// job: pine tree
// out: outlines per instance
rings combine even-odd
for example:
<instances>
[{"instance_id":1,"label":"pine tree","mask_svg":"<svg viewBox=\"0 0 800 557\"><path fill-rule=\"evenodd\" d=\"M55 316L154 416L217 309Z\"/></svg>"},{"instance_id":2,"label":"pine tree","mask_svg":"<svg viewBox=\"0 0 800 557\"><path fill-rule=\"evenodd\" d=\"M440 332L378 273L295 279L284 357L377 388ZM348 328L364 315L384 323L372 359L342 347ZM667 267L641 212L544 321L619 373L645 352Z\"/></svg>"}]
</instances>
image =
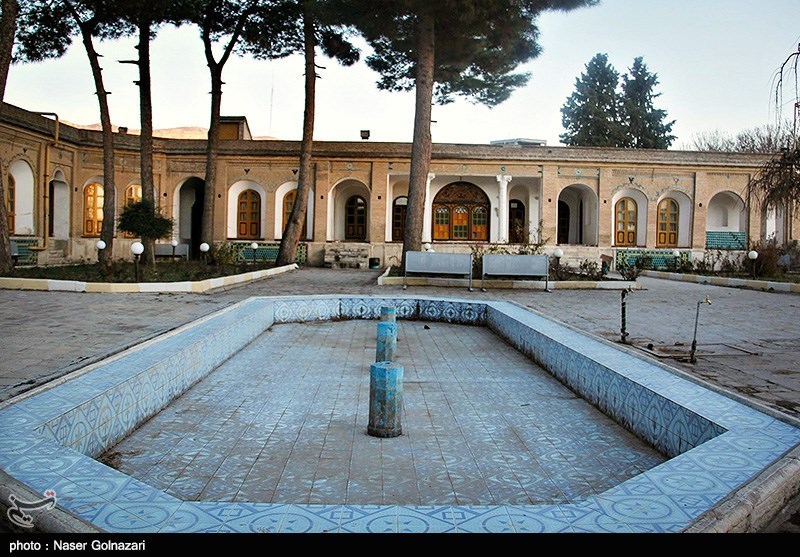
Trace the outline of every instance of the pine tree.
<instances>
[{"instance_id":1,"label":"pine tree","mask_svg":"<svg viewBox=\"0 0 800 557\"><path fill-rule=\"evenodd\" d=\"M619 80L619 73L609 64L607 54L597 53L585 67L586 71L577 79L575 89L562 108L562 124L567 131L559 136L565 145L581 146L623 147L628 144L626 125L623 121L623 102L617 91Z\"/></svg>"},{"instance_id":2,"label":"pine tree","mask_svg":"<svg viewBox=\"0 0 800 557\"><path fill-rule=\"evenodd\" d=\"M637 57L629 70L629 74L622 77L623 113L628 129L628 142L627 146L635 148L654 149L667 149L676 138L670 134L675 121L665 122L667 115L665 110L655 108L653 102L661 93L653 93L658 81L657 74L650 73L641 56Z\"/></svg>"},{"instance_id":3,"label":"pine tree","mask_svg":"<svg viewBox=\"0 0 800 557\"><path fill-rule=\"evenodd\" d=\"M426 185L432 152L430 125L432 101L444 103L459 95L493 107L506 100L514 90L527 82L529 75L515 72L519 65L536 57L542 51L538 41L537 15L546 10L568 10L596 4L596 0L408 0L390 2L376 2L372 0L350 0L342 2L344 23L355 25L374 51L367 59L367 65L380 74L378 88L394 91L415 90L415 111L403 253L419 250L421 246Z\"/></svg>"}]
</instances>

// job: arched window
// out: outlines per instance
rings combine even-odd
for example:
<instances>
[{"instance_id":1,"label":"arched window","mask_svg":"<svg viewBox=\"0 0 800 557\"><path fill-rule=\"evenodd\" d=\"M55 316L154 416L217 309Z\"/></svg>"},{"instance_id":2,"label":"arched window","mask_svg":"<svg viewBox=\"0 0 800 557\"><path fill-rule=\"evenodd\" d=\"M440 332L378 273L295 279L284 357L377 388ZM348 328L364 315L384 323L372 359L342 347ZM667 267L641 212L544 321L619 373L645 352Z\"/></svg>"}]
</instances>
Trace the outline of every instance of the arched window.
<instances>
[{"instance_id":1,"label":"arched window","mask_svg":"<svg viewBox=\"0 0 800 557\"><path fill-rule=\"evenodd\" d=\"M8 178L8 185L6 189L7 213L8 220L9 234L13 234L15 227L15 181L13 176L9 173Z\"/></svg>"},{"instance_id":2,"label":"arched window","mask_svg":"<svg viewBox=\"0 0 800 557\"><path fill-rule=\"evenodd\" d=\"M259 193L252 189L248 189L241 192L238 197L238 216L237 237L240 239L257 239L261 238L260 229L261 205L261 199Z\"/></svg>"},{"instance_id":3,"label":"arched window","mask_svg":"<svg viewBox=\"0 0 800 557\"><path fill-rule=\"evenodd\" d=\"M679 206L676 200L669 198L664 198L658 205L657 230L657 247L678 247Z\"/></svg>"},{"instance_id":4,"label":"arched window","mask_svg":"<svg viewBox=\"0 0 800 557\"><path fill-rule=\"evenodd\" d=\"M103 186L98 183L91 183L84 188L84 203L83 236L96 237L101 235L103 220L103 212L104 190Z\"/></svg>"},{"instance_id":5,"label":"arched window","mask_svg":"<svg viewBox=\"0 0 800 557\"><path fill-rule=\"evenodd\" d=\"M447 185L438 192L433 203L433 240L478 241L488 241L489 235L489 200L485 193L476 185L466 182L458 182Z\"/></svg>"},{"instance_id":6,"label":"arched window","mask_svg":"<svg viewBox=\"0 0 800 557\"><path fill-rule=\"evenodd\" d=\"M362 241L366 239L366 202L363 197L357 195L353 195L345 202L345 240L353 240Z\"/></svg>"},{"instance_id":7,"label":"arched window","mask_svg":"<svg viewBox=\"0 0 800 557\"><path fill-rule=\"evenodd\" d=\"M635 246L637 242L637 204L632 198L626 197L619 200L615 207L615 246Z\"/></svg>"},{"instance_id":8,"label":"arched window","mask_svg":"<svg viewBox=\"0 0 800 557\"><path fill-rule=\"evenodd\" d=\"M283 211L282 230L285 231L291 215L297 195L297 190L295 189L285 194L283 201ZM305 239L307 236L307 220L304 219L301 234L301 239Z\"/></svg>"},{"instance_id":9,"label":"arched window","mask_svg":"<svg viewBox=\"0 0 800 557\"><path fill-rule=\"evenodd\" d=\"M451 239L456 240L465 240L469 239L469 235L468 231L469 225L469 211L467 207L463 206L456 206L453 212L453 220L451 230Z\"/></svg>"},{"instance_id":10,"label":"arched window","mask_svg":"<svg viewBox=\"0 0 800 557\"><path fill-rule=\"evenodd\" d=\"M472 209L471 236L472 239L479 239L488 238L488 211L486 207L482 206L477 206Z\"/></svg>"},{"instance_id":11,"label":"arched window","mask_svg":"<svg viewBox=\"0 0 800 557\"><path fill-rule=\"evenodd\" d=\"M392 209L392 241L403 241L404 237L405 223L408 200L406 196L402 196L395 199Z\"/></svg>"},{"instance_id":12,"label":"arched window","mask_svg":"<svg viewBox=\"0 0 800 557\"><path fill-rule=\"evenodd\" d=\"M125 206L142 201L142 188L140 185L132 184L127 187L125 191L124 202Z\"/></svg>"},{"instance_id":13,"label":"arched window","mask_svg":"<svg viewBox=\"0 0 800 557\"><path fill-rule=\"evenodd\" d=\"M127 187L125 191L124 198L124 206L127 206L136 203L140 202L142 199L142 188L140 185L132 184ZM133 238L137 236L133 233L129 232L125 232L124 235L125 238Z\"/></svg>"},{"instance_id":14,"label":"arched window","mask_svg":"<svg viewBox=\"0 0 800 557\"><path fill-rule=\"evenodd\" d=\"M450 209L446 206L437 206L434 211L434 223L433 240L446 240L450 238Z\"/></svg>"}]
</instances>

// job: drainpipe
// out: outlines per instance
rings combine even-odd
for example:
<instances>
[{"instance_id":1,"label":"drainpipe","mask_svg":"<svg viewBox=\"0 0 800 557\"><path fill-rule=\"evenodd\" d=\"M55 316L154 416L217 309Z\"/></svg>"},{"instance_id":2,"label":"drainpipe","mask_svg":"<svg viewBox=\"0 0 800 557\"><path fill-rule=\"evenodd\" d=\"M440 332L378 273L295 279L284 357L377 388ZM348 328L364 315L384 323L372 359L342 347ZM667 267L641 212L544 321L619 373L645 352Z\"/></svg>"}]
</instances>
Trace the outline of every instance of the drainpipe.
<instances>
[{"instance_id":1,"label":"drainpipe","mask_svg":"<svg viewBox=\"0 0 800 557\"><path fill-rule=\"evenodd\" d=\"M59 118L57 114L52 112L36 112L34 113L43 116L51 116L55 118L54 135L54 140L46 144L45 148L44 163L44 177L43 198L44 202L43 219L43 246L32 246L27 249L39 252L48 250L49 236L49 232L48 228L49 222L49 177L50 147L58 147L59 135Z\"/></svg>"}]
</instances>

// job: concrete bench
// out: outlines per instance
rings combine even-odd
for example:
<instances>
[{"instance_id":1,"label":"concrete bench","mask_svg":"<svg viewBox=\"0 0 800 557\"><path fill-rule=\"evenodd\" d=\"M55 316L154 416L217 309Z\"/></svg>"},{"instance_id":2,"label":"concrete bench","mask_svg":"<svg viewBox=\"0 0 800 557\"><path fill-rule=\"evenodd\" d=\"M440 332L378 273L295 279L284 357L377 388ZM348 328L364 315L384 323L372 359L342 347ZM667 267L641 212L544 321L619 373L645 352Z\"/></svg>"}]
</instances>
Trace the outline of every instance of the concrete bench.
<instances>
[{"instance_id":1,"label":"concrete bench","mask_svg":"<svg viewBox=\"0 0 800 557\"><path fill-rule=\"evenodd\" d=\"M154 253L155 257L168 257L172 258L173 256L178 257L182 257L188 261L189 257L189 244L179 244L173 248L172 244L163 244L155 243Z\"/></svg>"},{"instance_id":2,"label":"concrete bench","mask_svg":"<svg viewBox=\"0 0 800 557\"><path fill-rule=\"evenodd\" d=\"M19 257L19 251L17 242L11 239L9 243L10 247L10 254L14 265L16 265L18 261Z\"/></svg>"},{"instance_id":3,"label":"concrete bench","mask_svg":"<svg viewBox=\"0 0 800 557\"><path fill-rule=\"evenodd\" d=\"M405 268L403 285L403 289L407 289L407 277L409 273L417 273L467 276L469 280L468 290L472 292L472 255L460 253L440 253L436 252L408 251L405 256Z\"/></svg>"},{"instance_id":4,"label":"concrete bench","mask_svg":"<svg viewBox=\"0 0 800 557\"><path fill-rule=\"evenodd\" d=\"M549 267L549 257L546 255L522 255L500 254L484 254L482 261L482 282L488 276L499 276L532 277L544 278L545 282L545 291L548 291ZM483 292L487 289L482 288Z\"/></svg>"}]
</instances>

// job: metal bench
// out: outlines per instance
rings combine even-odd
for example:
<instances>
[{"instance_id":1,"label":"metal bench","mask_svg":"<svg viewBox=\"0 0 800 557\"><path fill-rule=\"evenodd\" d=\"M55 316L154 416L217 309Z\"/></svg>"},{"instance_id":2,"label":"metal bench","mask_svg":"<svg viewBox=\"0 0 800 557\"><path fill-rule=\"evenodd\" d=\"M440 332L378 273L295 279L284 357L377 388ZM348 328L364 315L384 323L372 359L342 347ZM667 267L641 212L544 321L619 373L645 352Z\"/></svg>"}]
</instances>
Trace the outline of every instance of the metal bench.
<instances>
[{"instance_id":1,"label":"metal bench","mask_svg":"<svg viewBox=\"0 0 800 557\"><path fill-rule=\"evenodd\" d=\"M521 255L499 254L484 254L482 262L482 283L486 276L502 276L543 277L545 281L545 291L548 291L549 267L549 257L546 255ZM483 287L481 291L487 291Z\"/></svg>"},{"instance_id":2,"label":"metal bench","mask_svg":"<svg viewBox=\"0 0 800 557\"><path fill-rule=\"evenodd\" d=\"M188 261L189 257L189 244L179 244L173 248L172 244L163 244L155 243L154 253L155 257L182 257Z\"/></svg>"},{"instance_id":3,"label":"metal bench","mask_svg":"<svg viewBox=\"0 0 800 557\"><path fill-rule=\"evenodd\" d=\"M468 290L473 291L472 284L472 255L460 253L440 253L436 252L408 251L405 256L405 269L404 274L403 289L407 289L407 277L409 273L441 274L446 275L458 275L467 276L469 280Z\"/></svg>"},{"instance_id":4,"label":"metal bench","mask_svg":"<svg viewBox=\"0 0 800 557\"><path fill-rule=\"evenodd\" d=\"M11 239L9 243L10 247L10 254L14 265L16 265L18 261L19 257L19 251L17 242Z\"/></svg>"}]
</instances>

